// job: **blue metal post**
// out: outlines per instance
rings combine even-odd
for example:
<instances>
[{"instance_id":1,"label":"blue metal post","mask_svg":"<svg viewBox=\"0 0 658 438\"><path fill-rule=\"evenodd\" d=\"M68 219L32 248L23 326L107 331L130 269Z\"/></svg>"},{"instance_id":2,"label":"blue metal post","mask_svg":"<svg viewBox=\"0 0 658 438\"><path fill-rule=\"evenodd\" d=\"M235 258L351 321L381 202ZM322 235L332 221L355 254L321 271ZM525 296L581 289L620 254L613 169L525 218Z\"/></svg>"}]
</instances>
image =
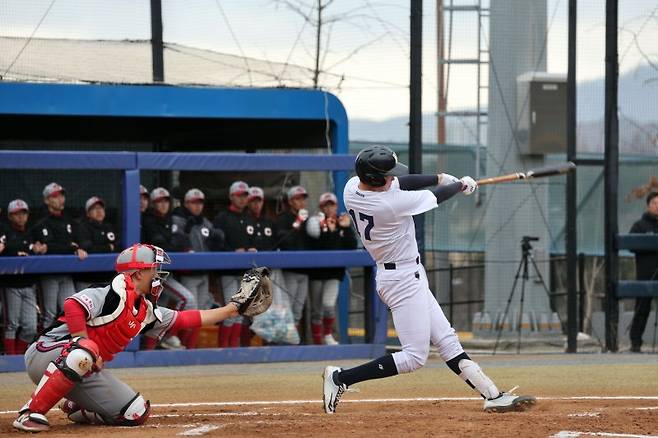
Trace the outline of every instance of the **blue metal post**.
<instances>
[{"instance_id":1,"label":"blue metal post","mask_svg":"<svg viewBox=\"0 0 658 438\"><path fill-rule=\"evenodd\" d=\"M351 343L348 332L349 324L350 296L350 287L349 289L350 282L346 275L341 282L339 291L338 302L338 327L341 344Z\"/></svg>"},{"instance_id":2,"label":"blue metal post","mask_svg":"<svg viewBox=\"0 0 658 438\"><path fill-rule=\"evenodd\" d=\"M129 169L124 172L123 199L123 234L122 232L124 248L140 241L140 204L139 193L140 177L138 169Z\"/></svg>"}]
</instances>

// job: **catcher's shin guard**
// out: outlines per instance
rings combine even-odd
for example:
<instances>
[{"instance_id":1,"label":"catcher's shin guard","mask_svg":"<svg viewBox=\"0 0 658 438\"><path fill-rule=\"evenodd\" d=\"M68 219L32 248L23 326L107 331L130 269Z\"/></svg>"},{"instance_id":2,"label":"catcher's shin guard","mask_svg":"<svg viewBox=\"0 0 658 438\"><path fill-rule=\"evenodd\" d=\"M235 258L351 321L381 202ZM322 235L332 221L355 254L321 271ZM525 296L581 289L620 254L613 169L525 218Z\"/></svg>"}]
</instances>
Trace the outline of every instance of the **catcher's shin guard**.
<instances>
[{"instance_id":1,"label":"catcher's shin guard","mask_svg":"<svg viewBox=\"0 0 658 438\"><path fill-rule=\"evenodd\" d=\"M75 338L64 347L61 354L55 361L50 363L30 399L18 413L23 413L27 411L42 414L46 413L79 382L86 376L92 373L95 368L96 358L100 355L98 347L94 341L82 338Z\"/></svg>"}]
</instances>

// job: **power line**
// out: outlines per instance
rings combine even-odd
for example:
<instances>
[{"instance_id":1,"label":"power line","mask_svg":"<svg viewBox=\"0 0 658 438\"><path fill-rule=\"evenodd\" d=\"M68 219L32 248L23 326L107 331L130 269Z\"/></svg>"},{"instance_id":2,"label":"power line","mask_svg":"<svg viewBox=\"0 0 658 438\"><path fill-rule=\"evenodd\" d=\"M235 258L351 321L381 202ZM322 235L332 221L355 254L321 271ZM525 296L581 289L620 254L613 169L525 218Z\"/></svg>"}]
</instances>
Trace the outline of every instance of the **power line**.
<instances>
[{"instance_id":1,"label":"power line","mask_svg":"<svg viewBox=\"0 0 658 438\"><path fill-rule=\"evenodd\" d=\"M52 0L50 4L35 27L23 46L7 68L2 76L6 76L7 74L18 60L24 51L30 43L43 22L49 13L54 4L55 4L56 0Z\"/></svg>"}]
</instances>

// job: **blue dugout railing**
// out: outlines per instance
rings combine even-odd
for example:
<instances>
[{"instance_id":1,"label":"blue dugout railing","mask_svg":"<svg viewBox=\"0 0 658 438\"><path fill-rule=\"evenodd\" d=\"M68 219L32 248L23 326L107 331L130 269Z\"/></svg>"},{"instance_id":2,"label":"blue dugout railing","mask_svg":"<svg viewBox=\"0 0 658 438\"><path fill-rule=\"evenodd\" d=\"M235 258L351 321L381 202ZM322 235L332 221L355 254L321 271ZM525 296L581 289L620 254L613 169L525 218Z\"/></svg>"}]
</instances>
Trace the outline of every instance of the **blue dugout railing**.
<instances>
[{"instance_id":1,"label":"blue dugout railing","mask_svg":"<svg viewBox=\"0 0 658 438\"><path fill-rule=\"evenodd\" d=\"M97 152L0 151L0 168L51 169L123 169L123 177L122 233L124 247L139 241L140 220L139 199L140 169L218 171L226 172L270 170L329 171L333 173L336 193L342 206L342 193L347 177L347 171L353 168L354 157L350 155L269 154L178 153ZM365 268L370 281L366 283L367 308L366 341L380 345L386 338L387 311L374 292L374 262L364 250L349 251L322 251L238 253L172 253L172 269L200 270L247 269L254 266L268 266L276 268L333 267L340 266ZM82 262L74 256L62 255L23 257L0 257L0 274L112 271L115 254L93 254ZM341 339L348 339L347 324L349 313L349 299L346 288L342 286L338 304Z\"/></svg>"}]
</instances>

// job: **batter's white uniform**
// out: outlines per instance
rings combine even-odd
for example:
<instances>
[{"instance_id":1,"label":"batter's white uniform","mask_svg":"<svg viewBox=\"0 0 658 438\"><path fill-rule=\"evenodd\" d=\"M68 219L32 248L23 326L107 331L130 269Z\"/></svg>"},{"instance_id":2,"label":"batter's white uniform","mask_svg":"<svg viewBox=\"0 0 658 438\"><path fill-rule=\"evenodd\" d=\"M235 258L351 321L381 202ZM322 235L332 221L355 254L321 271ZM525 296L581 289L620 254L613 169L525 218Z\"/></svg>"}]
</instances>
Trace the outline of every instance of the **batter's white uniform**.
<instances>
[{"instance_id":1,"label":"batter's white uniform","mask_svg":"<svg viewBox=\"0 0 658 438\"><path fill-rule=\"evenodd\" d=\"M403 350L392 354L399 374L411 372L425 365L429 352L430 342L437 347L442 360L447 361L464 352L457 336L430 290L425 270L420 263L413 216L429 211L438 206L436 196L429 190L401 191L397 177L394 179L389 190L380 192L359 190L359 177L353 177L347 183L344 190L344 202L353 220L365 248L377 263L376 283L378 295L391 310L396 331Z\"/></svg>"}]
</instances>

